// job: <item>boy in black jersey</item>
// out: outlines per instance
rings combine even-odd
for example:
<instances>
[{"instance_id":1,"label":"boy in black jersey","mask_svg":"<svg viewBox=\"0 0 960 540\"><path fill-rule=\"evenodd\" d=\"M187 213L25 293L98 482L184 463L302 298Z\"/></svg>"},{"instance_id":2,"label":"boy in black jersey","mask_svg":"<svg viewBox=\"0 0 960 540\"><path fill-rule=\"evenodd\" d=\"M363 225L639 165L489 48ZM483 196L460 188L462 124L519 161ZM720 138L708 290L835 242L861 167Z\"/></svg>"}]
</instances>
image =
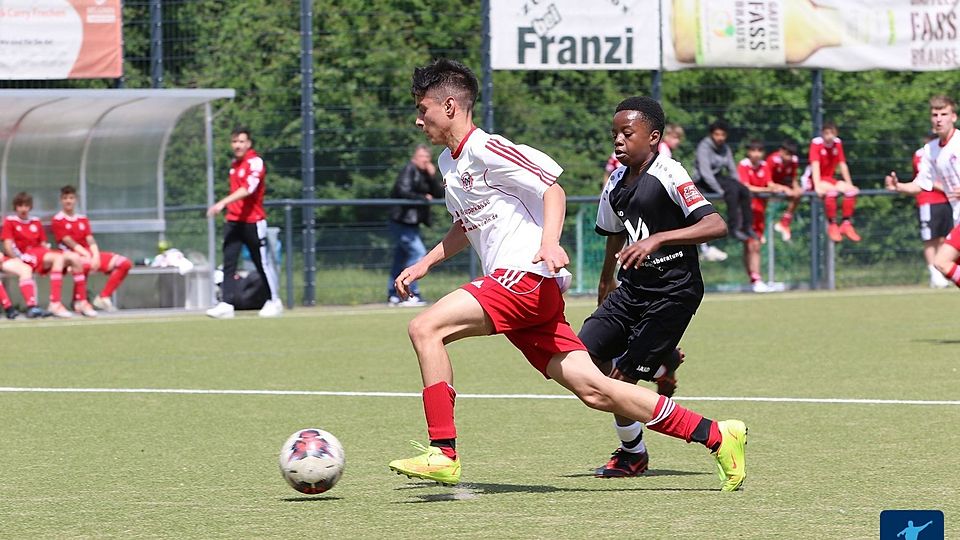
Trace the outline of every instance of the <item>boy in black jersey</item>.
<instances>
[{"instance_id":1,"label":"boy in black jersey","mask_svg":"<svg viewBox=\"0 0 960 540\"><path fill-rule=\"evenodd\" d=\"M703 297L704 287L699 268L697 244L724 237L727 233L726 224L713 207L701 194L681 164L656 152L664 126L663 110L657 101L646 97L630 97L618 105L613 121L614 151L622 166L613 172L601 195L596 231L608 238L598 289L598 308L584 323L579 336L600 368L610 365L609 377L631 383L670 378L682 359L676 348ZM605 466L595 470L598 477L636 476L647 469L648 456L642 438L642 423L615 415L617 432L622 443ZM705 442L710 435L708 423L702 422L697 426L688 426L688 441ZM720 430L730 429L746 435L742 421L721 422ZM647 426L659 431L656 417ZM614 271L619 261L619 287Z\"/></svg>"}]
</instances>

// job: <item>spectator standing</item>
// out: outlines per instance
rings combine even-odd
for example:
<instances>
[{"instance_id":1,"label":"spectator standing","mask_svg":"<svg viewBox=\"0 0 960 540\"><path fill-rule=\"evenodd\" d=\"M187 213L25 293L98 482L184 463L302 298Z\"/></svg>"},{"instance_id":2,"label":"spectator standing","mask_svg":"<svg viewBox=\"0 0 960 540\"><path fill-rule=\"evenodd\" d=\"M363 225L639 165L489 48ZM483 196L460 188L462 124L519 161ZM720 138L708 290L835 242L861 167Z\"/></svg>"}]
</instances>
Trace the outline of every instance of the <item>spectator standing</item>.
<instances>
[{"instance_id":1,"label":"spectator standing","mask_svg":"<svg viewBox=\"0 0 960 540\"><path fill-rule=\"evenodd\" d=\"M395 281L403 269L413 265L427 253L420 234L420 224L430 226L431 216L430 206L422 205L400 205L392 208L388 225L390 234L394 245L394 255L387 289L388 305L412 307L426 305L416 281L410 284L410 296L403 301L396 292ZM420 144L415 149L410 160L399 173L390 196L395 199L405 199L429 201L437 197L443 197L443 186L437 176L430 149L426 144Z\"/></svg>"},{"instance_id":2,"label":"spectator standing","mask_svg":"<svg viewBox=\"0 0 960 540\"><path fill-rule=\"evenodd\" d=\"M208 217L215 216L226 209L226 223L224 227L222 301L206 312L208 316L220 319L233 318L237 279L232 279L236 272L241 249L246 246L254 265L264 284L268 288L270 297L259 311L260 317L278 317L282 315L283 305L279 295L279 281L274 261L267 244L267 222L263 203L265 188L266 168L262 159L253 148L253 141L250 130L245 127L238 127L231 132L231 147L235 158L229 171L230 193L210 207L207 212Z\"/></svg>"},{"instance_id":3,"label":"spectator standing","mask_svg":"<svg viewBox=\"0 0 960 540\"><path fill-rule=\"evenodd\" d=\"M771 292L773 289L763 281L760 272L761 252L761 245L764 239L765 219L767 199L753 196L751 203L752 216L751 227L757 238L750 238L744 241L743 261L746 272L749 277L752 290L759 293ZM762 142L754 140L748 144L747 156L738 163L738 175L741 182L753 193L768 193L773 192L775 188L771 187L771 175L769 167L764 158L764 148Z\"/></svg>"}]
</instances>

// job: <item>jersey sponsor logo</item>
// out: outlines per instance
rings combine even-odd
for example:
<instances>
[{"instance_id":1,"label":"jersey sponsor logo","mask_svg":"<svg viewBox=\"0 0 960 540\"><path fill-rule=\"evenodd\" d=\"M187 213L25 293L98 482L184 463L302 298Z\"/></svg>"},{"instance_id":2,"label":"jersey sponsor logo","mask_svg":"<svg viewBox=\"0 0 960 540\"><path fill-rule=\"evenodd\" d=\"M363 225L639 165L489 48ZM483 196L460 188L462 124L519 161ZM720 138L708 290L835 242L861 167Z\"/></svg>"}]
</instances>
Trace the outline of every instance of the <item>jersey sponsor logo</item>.
<instances>
[{"instance_id":1,"label":"jersey sponsor logo","mask_svg":"<svg viewBox=\"0 0 960 540\"><path fill-rule=\"evenodd\" d=\"M632 243L645 239L650 235L648 227L641 218L637 219L638 226L635 228L631 222L627 219L623 220L624 225L628 232Z\"/></svg>"},{"instance_id":2,"label":"jersey sponsor logo","mask_svg":"<svg viewBox=\"0 0 960 540\"><path fill-rule=\"evenodd\" d=\"M474 179L470 174L465 172L459 178L461 185L465 191L471 191L474 184Z\"/></svg>"},{"instance_id":3,"label":"jersey sponsor logo","mask_svg":"<svg viewBox=\"0 0 960 540\"><path fill-rule=\"evenodd\" d=\"M683 199L684 203L688 208L704 200L702 195L692 182L688 182L679 186L677 188Z\"/></svg>"}]
</instances>

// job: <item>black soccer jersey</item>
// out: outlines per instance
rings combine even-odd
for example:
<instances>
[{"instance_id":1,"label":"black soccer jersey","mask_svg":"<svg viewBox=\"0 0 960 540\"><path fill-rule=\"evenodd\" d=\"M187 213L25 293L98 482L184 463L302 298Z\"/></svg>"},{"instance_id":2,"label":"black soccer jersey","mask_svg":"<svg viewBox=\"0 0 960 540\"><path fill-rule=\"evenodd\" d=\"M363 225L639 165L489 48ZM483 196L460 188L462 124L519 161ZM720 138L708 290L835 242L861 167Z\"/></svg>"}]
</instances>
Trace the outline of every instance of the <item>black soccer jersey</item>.
<instances>
[{"instance_id":1,"label":"black soccer jersey","mask_svg":"<svg viewBox=\"0 0 960 540\"><path fill-rule=\"evenodd\" d=\"M627 245L646 238L655 233L687 227L697 222L705 216L717 211L701 194L681 164L674 160L657 154L635 183L628 186L622 183L629 170L625 166L618 168L611 176L601 195L596 227L597 233L606 236L627 232ZM640 268L620 269L619 278L623 285L670 296L679 300L688 299L691 310L695 310L704 292L696 246L691 245L668 245L649 255Z\"/></svg>"}]
</instances>

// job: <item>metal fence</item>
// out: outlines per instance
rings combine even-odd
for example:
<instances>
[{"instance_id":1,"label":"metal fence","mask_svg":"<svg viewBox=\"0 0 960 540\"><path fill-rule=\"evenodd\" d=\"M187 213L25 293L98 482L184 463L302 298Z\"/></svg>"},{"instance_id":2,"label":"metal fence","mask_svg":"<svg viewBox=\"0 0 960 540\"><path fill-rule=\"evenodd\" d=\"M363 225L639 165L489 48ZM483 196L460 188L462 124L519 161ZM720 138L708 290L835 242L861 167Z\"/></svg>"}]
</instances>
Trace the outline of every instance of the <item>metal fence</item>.
<instances>
[{"instance_id":1,"label":"metal fence","mask_svg":"<svg viewBox=\"0 0 960 540\"><path fill-rule=\"evenodd\" d=\"M813 227L810 211L812 196L807 196L795 216L793 241L784 243L770 225L779 215L783 203L775 198L768 204L766 241L762 247L764 276L769 282L782 284L783 289L795 289L922 284L928 279L921 251L915 207L909 197L895 197L880 191L867 191L862 194L863 208L858 223L865 239L858 245L846 242L836 246L822 237L825 226ZM303 210L316 208L316 302L320 304L359 304L385 302L393 248L387 229L388 207L403 201L387 199L364 200L275 200L268 203L273 217L270 226L280 227L278 252L283 293L288 306L303 304ZM594 232L597 206L595 197L569 197L568 216L562 242L571 258L574 277L572 294L594 294L604 253L605 239ZM203 206L168 207L166 218L169 225L168 243L203 261L207 241ZM749 282L742 263L742 244L730 238L712 243L730 255L726 262L700 262L708 291L749 291ZM427 298L435 299L470 279L478 272L475 257L467 250L440 265L420 283ZM433 203L434 226L421 229L428 250L442 238L451 223L441 203ZM811 256L811 235L820 235L820 257ZM361 212L363 219L342 220L340 214ZM717 210L725 212L721 201Z\"/></svg>"},{"instance_id":2,"label":"metal fence","mask_svg":"<svg viewBox=\"0 0 960 540\"><path fill-rule=\"evenodd\" d=\"M757 137L772 150L785 136L798 140L803 150L822 118L838 123L854 179L861 188L879 188L883 175L893 168L908 178L910 158L928 127L926 100L932 93L960 94L960 80L953 73L833 72L828 71L715 69L674 72L483 71L483 1L452 3L435 0L320 3L312 0L275 0L250 25L246 11L264 3L208 0L124 0L124 79L120 80L40 81L0 81L0 87L231 87L237 90L236 101L222 106L215 116L217 176L225 179L229 156L225 136L235 124L249 124L268 166L268 197L277 200L337 198L380 198L388 196L395 174L422 136L412 126L413 114L408 92L411 69L439 55L459 58L476 69L488 84L476 120L515 141L539 147L565 167L564 185L570 195L592 197L599 191L603 164L610 152L609 129L611 111L625 95L654 94L661 98L669 121L684 125L688 139L674 155L689 167L696 142L706 134L707 123L721 116L733 126L730 139L738 158L743 143ZM355 295L337 296L334 289L365 290L368 286L330 283L326 272L338 255L344 263L364 251L387 256L383 208L346 204L293 206L293 242L298 246L294 276L303 303L350 303ZM874 266L892 267L897 256L906 264L919 249L909 200L864 196L856 225L870 229L862 245L842 244L835 255L835 286L908 282L907 275L878 273ZM203 204L206 194L196 179L202 170L202 110L183 117L171 141L166 162L169 239L185 244L203 226L175 208ZM830 247L816 231L785 246L773 245L776 274L791 283L830 287L825 258ZM733 284L741 281L735 258L740 246L718 244L732 253L722 270L704 263L708 282ZM818 207L805 202L798 213L801 226L819 224ZM272 208L271 221L285 221L281 207ZM383 258L367 263L380 271L389 264ZM243 44L253 44L241 58L235 57Z\"/></svg>"}]
</instances>

